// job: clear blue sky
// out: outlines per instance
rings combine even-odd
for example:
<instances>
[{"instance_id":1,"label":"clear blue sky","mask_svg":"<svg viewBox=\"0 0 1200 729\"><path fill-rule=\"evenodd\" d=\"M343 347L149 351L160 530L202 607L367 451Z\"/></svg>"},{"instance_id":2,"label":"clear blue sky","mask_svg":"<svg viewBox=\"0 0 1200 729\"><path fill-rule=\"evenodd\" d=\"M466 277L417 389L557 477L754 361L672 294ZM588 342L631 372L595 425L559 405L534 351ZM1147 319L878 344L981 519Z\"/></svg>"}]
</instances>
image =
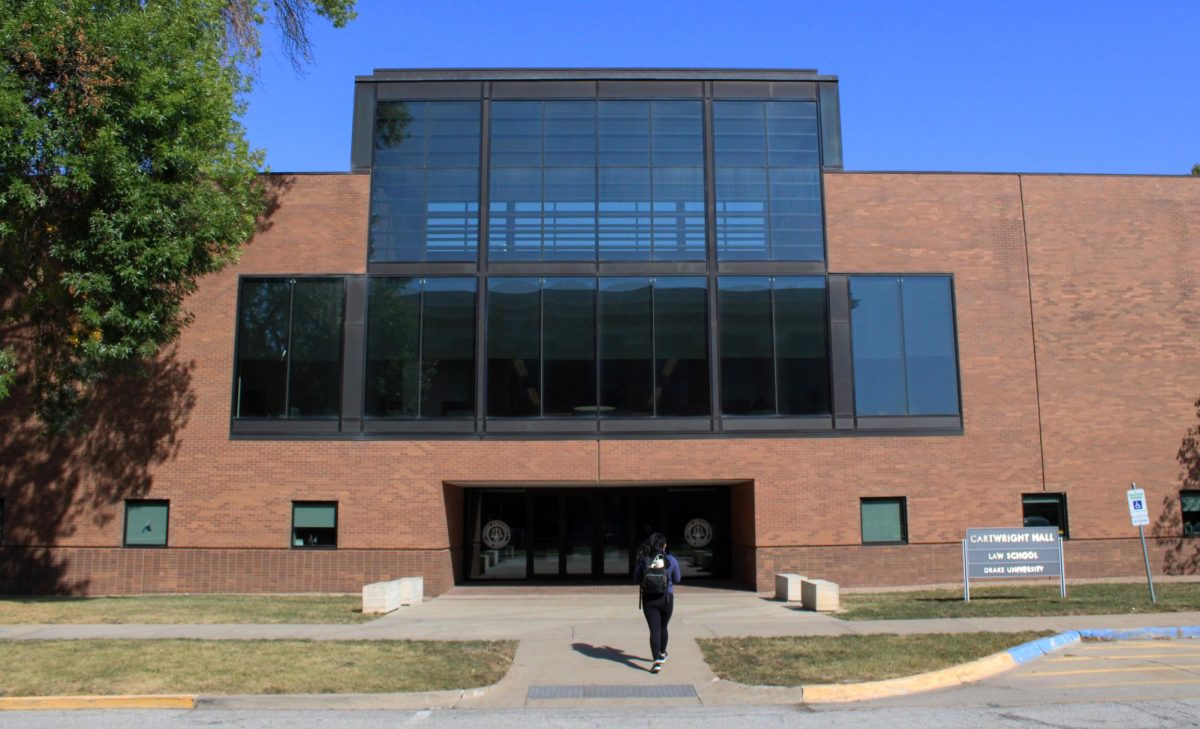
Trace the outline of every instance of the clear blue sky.
<instances>
[{"instance_id":1,"label":"clear blue sky","mask_svg":"<svg viewBox=\"0 0 1200 729\"><path fill-rule=\"evenodd\" d=\"M376 68L497 67L677 67L814 68L840 78L846 168L854 170L917 170L1185 174L1200 156L1200 0L1161 2L959 0L955 2L872 2L780 0L640 0L545 0L358 0L358 18L341 31L314 21L315 63L299 77L281 57L277 36L268 31L258 82L245 121L252 145L266 149L268 166L275 171L343 171L348 169L354 75L368 75Z\"/></svg>"}]
</instances>

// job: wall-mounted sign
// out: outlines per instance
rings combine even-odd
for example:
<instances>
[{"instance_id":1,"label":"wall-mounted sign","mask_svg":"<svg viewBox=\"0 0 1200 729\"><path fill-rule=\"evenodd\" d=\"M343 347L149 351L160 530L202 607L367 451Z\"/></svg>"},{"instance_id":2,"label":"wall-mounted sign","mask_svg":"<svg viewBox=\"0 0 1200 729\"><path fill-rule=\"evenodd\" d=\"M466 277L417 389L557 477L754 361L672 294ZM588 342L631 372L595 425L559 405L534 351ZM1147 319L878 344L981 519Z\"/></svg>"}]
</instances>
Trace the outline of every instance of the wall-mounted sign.
<instances>
[{"instance_id":1,"label":"wall-mounted sign","mask_svg":"<svg viewBox=\"0 0 1200 729\"><path fill-rule=\"evenodd\" d=\"M494 520L486 523L482 529L481 539L486 546L491 549L501 549L507 546L512 538L511 530L506 522L499 520Z\"/></svg>"},{"instance_id":2,"label":"wall-mounted sign","mask_svg":"<svg viewBox=\"0 0 1200 729\"><path fill-rule=\"evenodd\" d=\"M707 546L712 540L713 536L713 529L711 523L704 519L696 518L688 522L684 528L684 537L686 542L694 548L699 548Z\"/></svg>"},{"instance_id":3,"label":"wall-mounted sign","mask_svg":"<svg viewBox=\"0 0 1200 729\"><path fill-rule=\"evenodd\" d=\"M964 599L969 601L970 579L1011 579L1025 577L1059 577L1060 591L1065 598L1065 575L1062 552L1062 541L1057 527L1034 527L1030 528L1004 528L968 529L963 545Z\"/></svg>"}]
</instances>

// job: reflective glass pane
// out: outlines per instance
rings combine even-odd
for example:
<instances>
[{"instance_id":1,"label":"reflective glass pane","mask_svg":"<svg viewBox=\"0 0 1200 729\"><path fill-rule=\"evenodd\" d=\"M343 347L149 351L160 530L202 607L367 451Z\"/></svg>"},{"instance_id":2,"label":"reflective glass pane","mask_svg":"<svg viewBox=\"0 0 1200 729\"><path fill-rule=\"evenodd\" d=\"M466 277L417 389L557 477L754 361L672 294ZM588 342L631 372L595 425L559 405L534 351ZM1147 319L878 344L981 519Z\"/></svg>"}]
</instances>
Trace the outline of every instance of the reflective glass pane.
<instances>
[{"instance_id":1,"label":"reflective glass pane","mask_svg":"<svg viewBox=\"0 0 1200 729\"><path fill-rule=\"evenodd\" d=\"M830 410L829 367L827 349L827 325L825 281L823 277L777 277L774 281L774 311L778 392L778 413L790 415L828 414Z\"/></svg>"},{"instance_id":2,"label":"reflective glass pane","mask_svg":"<svg viewBox=\"0 0 1200 729\"><path fill-rule=\"evenodd\" d=\"M819 168L775 168L768 171L770 207L770 239L772 260L821 260L823 256L823 240L820 177Z\"/></svg>"},{"instance_id":3,"label":"reflective glass pane","mask_svg":"<svg viewBox=\"0 0 1200 729\"><path fill-rule=\"evenodd\" d=\"M527 575L527 510L526 493L517 491L473 491L469 493L470 515L473 531L471 544L470 578L475 579L524 579Z\"/></svg>"},{"instance_id":4,"label":"reflective glass pane","mask_svg":"<svg viewBox=\"0 0 1200 729\"><path fill-rule=\"evenodd\" d=\"M651 181L649 168L600 168L599 173L599 245L601 258L605 260L649 260L651 256Z\"/></svg>"},{"instance_id":5,"label":"reflective glass pane","mask_svg":"<svg viewBox=\"0 0 1200 729\"><path fill-rule=\"evenodd\" d=\"M907 414L904 358L901 334L900 296L898 278L882 276L851 276L850 280L851 320L856 413L860 415L902 415Z\"/></svg>"},{"instance_id":6,"label":"reflective glass pane","mask_svg":"<svg viewBox=\"0 0 1200 729\"><path fill-rule=\"evenodd\" d=\"M768 165L772 167L819 167L819 145L817 121L817 106L815 102L786 101L771 101L765 103L766 113Z\"/></svg>"},{"instance_id":7,"label":"reflective glass pane","mask_svg":"<svg viewBox=\"0 0 1200 729\"><path fill-rule=\"evenodd\" d=\"M540 259L542 244L542 173L540 168L523 168L501 169L493 168L490 175L489 258L500 261Z\"/></svg>"},{"instance_id":8,"label":"reflective glass pane","mask_svg":"<svg viewBox=\"0 0 1200 729\"><path fill-rule=\"evenodd\" d=\"M533 503L533 574L538 575L559 575L560 546L562 541L559 528L565 526L560 513L560 494L538 490L532 490L531 495Z\"/></svg>"},{"instance_id":9,"label":"reflective glass pane","mask_svg":"<svg viewBox=\"0 0 1200 729\"><path fill-rule=\"evenodd\" d=\"M234 417L282 417L285 413L287 370L287 360L291 293L288 279L244 280L241 285L238 336L238 355L234 410Z\"/></svg>"},{"instance_id":10,"label":"reflective glass pane","mask_svg":"<svg viewBox=\"0 0 1200 729\"><path fill-rule=\"evenodd\" d=\"M765 167L767 144L764 102L754 101L718 101L713 103L715 163L719 167Z\"/></svg>"},{"instance_id":11,"label":"reflective glass pane","mask_svg":"<svg viewBox=\"0 0 1200 729\"><path fill-rule=\"evenodd\" d=\"M540 102L520 101L496 101L491 104L491 123L490 157L491 167L540 167L542 163L542 106Z\"/></svg>"},{"instance_id":12,"label":"reflective glass pane","mask_svg":"<svg viewBox=\"0 0 1200 729\"><path fill-rule=\"evenodd\" d=\"M719 257L723 260L764 260L768 258L768 191L766 170L762 168L718 168L716 172L716 232Z\"/></svg>"},{"instance_id":13,"label":"reflective glass pane","mask_svg":"<svg viewBox=\"0 0 1200 729\"><path fill-rule=\"evenodd\" d=\"M698 277L658 277L654 283L655 385L656 416L682 416L707 415L710 411L707 341L706 279Z\"/></svg>"},{"instance_id":14,"label":"reflective glass pane","mask_svg":"<svg viewBox=\"0 0 1200 729\"><path fill-rule=\"evenodd\" d=\"M289 382L288 417L337 417L340 400L340 374L342 342L343 279L299 279L294 283Z\"/></svg>"},{"instance_id":15,"label":"reflective glass pane","mask_svg":"<svg viewBox=\"0 0 1200 729\"><path fill-rule=\"evenodd\" d=\"M763 277L720 277L719 282L719 304L721 391L722 412L731 415L774 415L776 411L774 374L770 279Z\"/></svg>"},{"instance_id":16,"label":"reflective glass pane","mask_svg":"<svg viewBox=\"0 0 1200 729\"><path fill-rule=\"evenodd\" d=\"M475 404L474 352L475 348L475 280L460 278L430 278L425 281L422 317L421 418L473 417Z\"/></svg>"},{"instance_id":17,"label":"reflective glass pane","mask_svg":"<svg viewBox=\"0 0 1200 729\"><path fill-rule=\"evenodd\" d=\"M546 101L544 107L543 164L547 167L594 167L596 163L596 103L592 101Z\"/></svg>"},{"instance_id":18,"label":"reflective glass pane","mask_svg":"<svg viewBox=\"0 0 1200 729\"><path fill-rule=\"evenodd\" d=\"M705 255L704 179L702 167L688 168L667 168L657 167L652 170L652 217L653 257L657 260L703 260Z\"/></svg>"},{"instance_id":19,"label":"reflective glass pane","mask_svg":"<svg viewBox=\"0 0 1200 729\"><path fill-rule=\"evenodd\" d=\"M648 416L653 414L654 390L653 378L654 374L651 300L651 283L649 277L614 277L600 279L599 312L600 334L600 377L601 397L599 408L602 415L625 416Z\"/></svg>"},{"instance_id":20,"label":"reflective glass pane","mask_svg":"<svg viewBox=\"0 0 1200 729\"><path fill-rule=\"evenodd\" d=\"M578 277L546 278L544 283L543 366L543 383L544 414L548 416L595 416L596 410L595 279Z\"/></svg>"},{"instance_id":21,"label":"reflective glass pane","mask_svg":"<svg viewBox=\"0 0 1200 729\"><path fill-rule=\"evenodd\" d=\"M957 415L959 410L952 302L950 278L943 276L913 276L901 278L903 302L904 348L906 361L908 413L912 415Z\"/></svg>"},{"instance_id":22,"label":"reflective glass pane","mask_svg":"<svg viewBox=\"0 0 1200 729\"><path fill-rule=\"evenodd\" d=\"M367 328L365 400L365 414L370 417L415 417L418 413L419 372L420 284L419 279L397 278L371 278L369 282Z\"/></svg>"},{"instance_id":23,"label":"reflective glass pane","mask_svg":"<svg viewBox=\"0 0 1200 729\"><path fill-rule=\"evenodd\" d=\"M145 502L127 501L124 545L130 546L167 546L169 506L167 502Z\"/></svg>"},{"instance_id":24,"label":"reflective glass pane","mask_svg":"<svg viewBox=\"0 0 1200 729\"><path fill-rule=\"evenodd\" d=\"M861 505L862 539L863 543L890 542L903 542L902 509L900 500L888 499L882 500L862 500Z\"/></svg>"},{"instance_id":25,"label":"reflective glass pane","mask_svg":"<svg viewBox=\"0 0 1200 729\"><path fill-rule=\"evenodd\" d=\"M487 411L490 416L539 416L541 411L540 337L541 324L540 295L540 280L535 278L511 278L491 277L489 282L487 354L488 360L488 402Z\"/></svg>"},{"instance_id":26,"label":"reflective glass pane","mask_svg":"<svg viewBox=\"0 0 1200 729\"><path fill-rule=\"evenodd\" d=\"M645 101L602 101L598 103L599 129L599 164L603 166L646 167L650 166L651 138L650 103Z\"/></svg>"},{"instance_id":27,"label":"reflective glass pane","mask_svg":"<svg viewBox=\"0 0 1200 729\"><path fill-rule=\"evenodd\" d=\"M703 167L703 107L701 101L656 101L651 104L652 122L652 164L656 167Z\"/></svg>"},{"instance_id":28,"label":"reflective glass pane","mask_svg":"<svg viewBox=\"0 0 1200 729\"><path fill-rule=\"evenodd\" d=\"M595 168L544 168L544 260L596 260L596 191Z\"/></svg>"}]
</instances>

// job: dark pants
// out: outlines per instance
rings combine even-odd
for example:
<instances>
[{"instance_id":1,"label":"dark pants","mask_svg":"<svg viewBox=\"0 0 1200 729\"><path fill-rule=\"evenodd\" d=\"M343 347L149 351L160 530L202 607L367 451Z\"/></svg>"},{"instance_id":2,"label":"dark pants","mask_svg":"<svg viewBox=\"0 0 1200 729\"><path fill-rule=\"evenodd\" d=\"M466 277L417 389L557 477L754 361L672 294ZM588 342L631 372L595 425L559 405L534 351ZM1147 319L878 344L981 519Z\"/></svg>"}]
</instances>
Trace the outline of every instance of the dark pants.
<instances>
[{"instance_id":1,"label":"dark pants","mask_svg":"<svg viewBox=\"0 0 1200 729\"><path fill-rule=\"evenodd\" d=\"M644 599L643 604L643 610L650 632L650 640L651 656L653 660L661 659L667 650L668 636L668 626L673 610L673 593L664 594Z\"/></svg>"}]
</instances>

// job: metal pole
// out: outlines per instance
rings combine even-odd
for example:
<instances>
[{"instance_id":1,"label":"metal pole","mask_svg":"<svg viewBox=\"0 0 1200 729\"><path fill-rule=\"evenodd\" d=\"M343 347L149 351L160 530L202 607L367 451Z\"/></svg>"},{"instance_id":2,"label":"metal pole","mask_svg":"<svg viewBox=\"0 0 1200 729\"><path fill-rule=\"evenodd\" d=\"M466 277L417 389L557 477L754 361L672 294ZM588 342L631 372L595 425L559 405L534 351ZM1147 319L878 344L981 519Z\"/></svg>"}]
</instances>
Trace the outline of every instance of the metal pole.
<instances>
[{"instance_id":1,"label":"metal pole","mask_svg":"<svg viewBox=\"0 0 1200 729\"><path fill-rule=\"evenodd\" d=\"M1060 570L1060 596L1065 599L1067 596L1065 578L1065 561L1063 553L1063 541L1062 536L1060 533L1058 541L1059 562Z\"/></svg>"},{"instance_id":2,"label":"metal pole","mask_svg":"<svg viewBox=\"0 0 1200 729\"><path fill-rule=\"evenodd\" d=\"M1144 534L1143 526L1138 526L1139 534L1141 541L1149 590L1153 605L1157 603L1156 596L1152 580L1150 564Z\"/></svg>"},{"instance_id":3,"label":"metal pole","mask_svg":"<svg viewBox=\"0 0 1200 729\"><path fill-rule=\"evenodd\" d=\"M969 578L968 549L967 540L963 539L962 544L963 566L964 584L964 602L969 602L970 600Z\"/></svg>"}]
</instances>

